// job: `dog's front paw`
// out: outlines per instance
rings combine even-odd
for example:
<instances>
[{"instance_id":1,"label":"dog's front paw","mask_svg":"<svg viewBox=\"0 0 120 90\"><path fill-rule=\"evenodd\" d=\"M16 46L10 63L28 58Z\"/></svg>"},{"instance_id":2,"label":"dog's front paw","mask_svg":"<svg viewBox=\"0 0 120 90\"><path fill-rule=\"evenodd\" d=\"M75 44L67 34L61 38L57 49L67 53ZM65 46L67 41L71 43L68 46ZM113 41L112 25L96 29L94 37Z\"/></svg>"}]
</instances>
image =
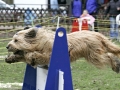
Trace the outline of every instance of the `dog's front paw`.
<instances>
[{"instance_id":1,"label":"dog's front paw","mask_svg":"<svg viewBox=\"0 0 120 90\"><path fill-rule=\"evenodd\" d=\"M15 62L15 56L9 56L5 58L5 62L7 63L11 63L10 64Z\"/></svg>"},{"instance_id":2,"label":"dog's front paw","mask_svg":"<svg viewBox=\"0 0 120 90\"><path fill-rule=\"evenodd\" d=\"M19 57L14 55L12 55L8 56L6 59L5 57L5 62L8 63L12 63L19 62Z\"/></svg>"}]
</instances>

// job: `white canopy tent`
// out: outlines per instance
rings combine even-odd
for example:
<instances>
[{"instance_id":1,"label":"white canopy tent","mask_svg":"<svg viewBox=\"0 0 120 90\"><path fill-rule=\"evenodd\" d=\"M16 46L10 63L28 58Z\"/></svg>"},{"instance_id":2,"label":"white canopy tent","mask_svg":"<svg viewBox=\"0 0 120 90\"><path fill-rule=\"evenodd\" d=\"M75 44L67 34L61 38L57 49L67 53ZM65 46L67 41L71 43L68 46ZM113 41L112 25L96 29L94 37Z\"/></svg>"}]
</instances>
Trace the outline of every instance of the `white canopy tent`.
<instances>
[{"instance_id":1,"label":"white canopy tent","mask_svg":"<svg viewBox=\"0 0 120 90\"><path fill-rule=\"evenodd\" d=\"M48 6L48 0L23 0L25 1L21 0L14 0L14 3L17 7L22 8L29 8L27 7L31 8L35 8L33 9L37 8L41 9L42 8L46 9ZM41 7L41 5L42 5L42 6Z\"/></svg>"}]
</instances>

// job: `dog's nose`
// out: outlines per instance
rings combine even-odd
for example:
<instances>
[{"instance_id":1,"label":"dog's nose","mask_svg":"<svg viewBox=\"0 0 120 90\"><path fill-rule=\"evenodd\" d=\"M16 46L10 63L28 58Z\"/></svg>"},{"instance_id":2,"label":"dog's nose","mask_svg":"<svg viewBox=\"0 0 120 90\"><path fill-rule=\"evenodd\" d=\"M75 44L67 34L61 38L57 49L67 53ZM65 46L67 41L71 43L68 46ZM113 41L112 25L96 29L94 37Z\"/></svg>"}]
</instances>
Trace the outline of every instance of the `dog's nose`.
<instances>
[{"instance_id":1,"label":"dog's nose","mask_svg":"<svg viewBox=\"0 0 120 90\"><path fill-rule=\"evenodd\" d=\"M9 49L9 45L5 47L7 48L8 49Z\"/></svg>"},{"instance_id":2,"label":"dog's nose","mask_svg":"<svg viewBox=\"0 0 120 90\"><path fill-rule=\"evenodd\" d=\"M10 47L7 46L6 48L8 49Z\"/></svg>"}]
</instances>

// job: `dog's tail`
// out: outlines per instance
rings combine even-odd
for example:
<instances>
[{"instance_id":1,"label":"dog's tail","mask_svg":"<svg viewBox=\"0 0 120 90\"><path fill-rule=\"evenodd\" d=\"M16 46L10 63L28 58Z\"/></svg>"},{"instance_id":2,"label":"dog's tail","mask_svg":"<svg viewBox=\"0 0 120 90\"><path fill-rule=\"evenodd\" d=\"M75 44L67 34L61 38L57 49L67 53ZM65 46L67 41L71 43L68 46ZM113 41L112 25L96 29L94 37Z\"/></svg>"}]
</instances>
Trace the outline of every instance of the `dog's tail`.
<instances>
[{"instance_id":1,"label":"dog's tail","mask_svg":"<svg viewBox=\"0 0 120 90\"><path fill-rule=\"evenodd\" d=\"M115 55L119 57L120 57L120 47L119 46L115 44L111 41L107 39L103 39L101 40L103 45L105 46L107 51L114 54Z\"/></svg>"}]
</instances>

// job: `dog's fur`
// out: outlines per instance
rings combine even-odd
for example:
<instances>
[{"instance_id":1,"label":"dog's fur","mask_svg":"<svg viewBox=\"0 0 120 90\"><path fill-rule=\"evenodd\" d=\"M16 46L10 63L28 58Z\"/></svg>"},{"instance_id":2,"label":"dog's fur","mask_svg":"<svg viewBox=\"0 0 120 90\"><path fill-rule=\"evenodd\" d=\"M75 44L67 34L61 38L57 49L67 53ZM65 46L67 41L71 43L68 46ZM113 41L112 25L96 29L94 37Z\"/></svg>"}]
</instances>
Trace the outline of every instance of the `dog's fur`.
<instances>
[{"instance_id":1,"label":"dog's fur","mask_svg":"<svg viewBox=\"0 0 120 90\"><path fill-rule=\"evenodd\" d=\"M75 32L68 34L67 33L68 45L69 53L71 62L75 61L80 58L83 57L90 63L91 63L96 66L96 67L101 68L107 65L111 67L113 71L117 72L117 74L120 70L120 63L118 59L118 58L120 54L120 47L119 47L110 41L108 38L101 34L97 32L89 31L77 31L79 32ZM20 31L14 35L12 40L8 43L7 47L8 51L12 51L13 53L13 54L8 56L5 60L7 63L11 63L20 62L20 61L25 62L35 67L38 65L48 65L50 60L51 52L54 40L55 33L44 28L38 28L40 29L35 28L31 28L29 29Z\"/></svg>"}]
</instances>

